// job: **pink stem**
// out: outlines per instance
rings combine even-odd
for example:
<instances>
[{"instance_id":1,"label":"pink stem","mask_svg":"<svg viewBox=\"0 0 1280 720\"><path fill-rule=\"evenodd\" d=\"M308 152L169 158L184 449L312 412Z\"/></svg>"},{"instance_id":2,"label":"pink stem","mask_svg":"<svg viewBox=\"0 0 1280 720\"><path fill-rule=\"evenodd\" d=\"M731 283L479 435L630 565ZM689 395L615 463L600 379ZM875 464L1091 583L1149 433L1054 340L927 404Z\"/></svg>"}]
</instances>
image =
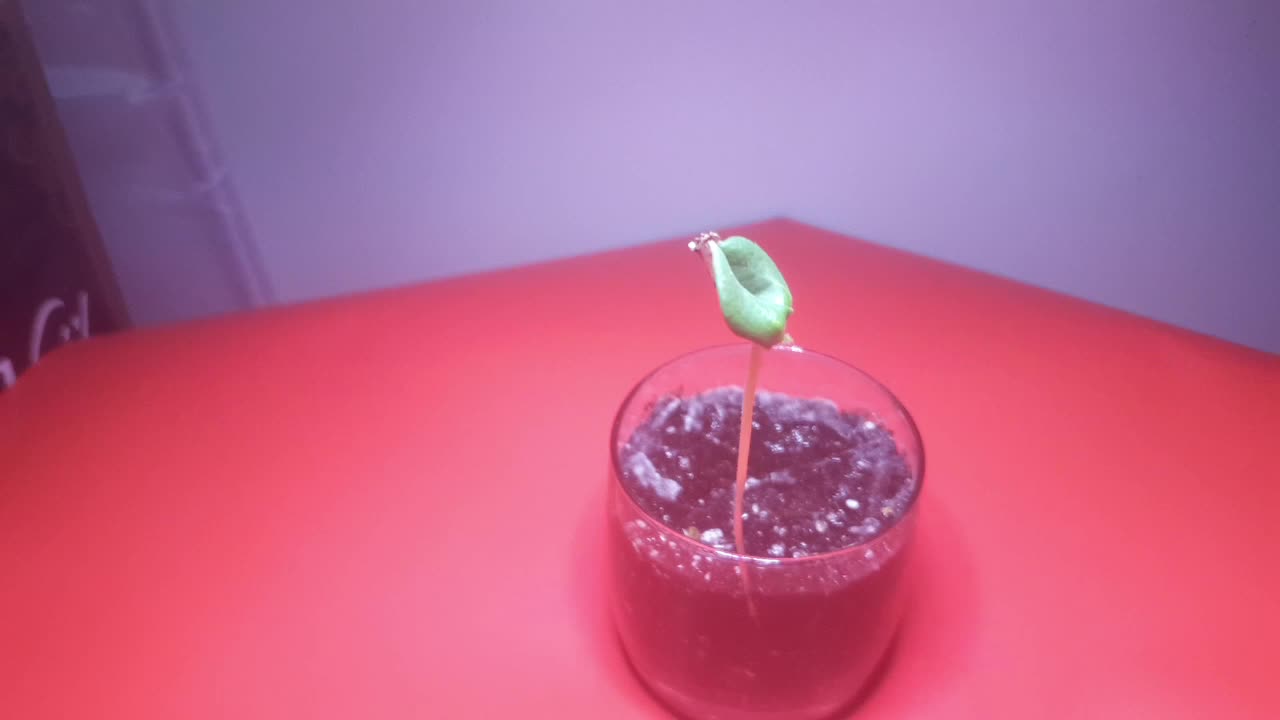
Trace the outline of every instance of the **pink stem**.
<instances>
[{"instance_id":1,"label":"pink stem","mask_svg":"<svg viewBox=\"0 0 1280 720\"><path fill-rule=\"evenodd\" d=\"M745 492L748 473L748 460L752 428L752 419L759 372L765 350L762 346L752 343L747 382L744 389L734 501L733 505L734 519L733 527L736 551L739 556L745 556L744 518ZM740 563L743 575L744 589L751 614L756 615L755 607L751 592L748 570L744 559Z\"/></svg>"}]
</instances>

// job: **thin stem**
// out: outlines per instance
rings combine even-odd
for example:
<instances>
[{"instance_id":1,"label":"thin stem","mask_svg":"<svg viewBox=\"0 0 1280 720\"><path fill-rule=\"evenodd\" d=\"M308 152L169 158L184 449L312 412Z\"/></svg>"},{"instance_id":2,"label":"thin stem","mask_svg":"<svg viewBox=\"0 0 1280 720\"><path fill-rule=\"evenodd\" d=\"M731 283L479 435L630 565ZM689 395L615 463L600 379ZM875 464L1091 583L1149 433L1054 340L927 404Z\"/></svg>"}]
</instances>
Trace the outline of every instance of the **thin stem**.
<instances>
[{"instance_id":1,"label":"thin stem","mask_svg":"<svg viewBox=\"0 0 1280 720\"><path fill-rule=\"evenodd\" d=\"M745 546L743 514L744 499L748 470L748 459L752 429L752 418L759 371L765 349L752 342L747 381L744 392L738 454L734 506L734 534L737 553L745 556Z\"/></svg>"},{"instance_id":2,"label":"thin stem","mask_svg":"<svg viewBox=\"0 0 1280 720\"><path fill-rule=\"evenodd\" d=\"M734 502L733 506L734 520L733 526L736 552L742 558L746 556L744 528L745 491L748 472L748 461L752 428L752 420L759 372L765 349L761 346L752 342L747 382L744 388ZM744 591L749 611L753 618L757 616L757 612L752 594L749 571L751 567L741 558L739 565L743 579Z\"/></svg>"}]
</instances>

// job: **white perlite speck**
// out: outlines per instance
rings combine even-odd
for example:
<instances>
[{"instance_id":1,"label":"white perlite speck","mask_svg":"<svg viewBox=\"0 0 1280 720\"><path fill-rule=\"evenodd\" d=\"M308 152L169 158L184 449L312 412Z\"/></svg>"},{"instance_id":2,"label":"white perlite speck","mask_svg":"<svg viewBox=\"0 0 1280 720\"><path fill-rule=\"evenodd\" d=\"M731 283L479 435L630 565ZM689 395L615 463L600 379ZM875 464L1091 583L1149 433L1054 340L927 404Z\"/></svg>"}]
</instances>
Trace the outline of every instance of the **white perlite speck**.
<instances>
[{"instance_id":1,"label":"white perlite speck","mask_svg":"<svg viewBox=\"0 0 1280 720\"><path fill-rule=\"evenodd\" d=\"M718 528L712 528L701 533L700 538L702 542L711 545L717 545L723 543L724 539L724 534L722 530Z\"/></svg>"},{"instance_id":2,"label":"white perlite speck","mask_svg":"<svg viewBox=\"0 0 1280 720\"><path fill-rule=\"evenodd\" d=\"M681 484L673 479L663 477L657 470L650 459L643 452L635 452L628 459L628 468L640 485L651 489L664 500L673 501L677 499L682 490Z\"/></svg>"},{"instance_id":3,"label":"white perlite speck","mask_svg":"<svg viewBox=\"0 0 1280 720\"><path fill-rule=\"evenodd\" d=\"M859 501L851 498L846 500L845 503L846 506L851 509L856 510L860 507Z\"/></svg>"},{"instance_id":4,"label":"white perlite speck","mask_svg":"<svg viewBox=\"0 0 1280 720\"><path fill-rule=\"evenodd\" d=\"M653 427L660 426L666 424L671 417L680 406L681 402L679 398L672 397L668 399L655 411L652 422Z\"/></svg>"}]
</instances>

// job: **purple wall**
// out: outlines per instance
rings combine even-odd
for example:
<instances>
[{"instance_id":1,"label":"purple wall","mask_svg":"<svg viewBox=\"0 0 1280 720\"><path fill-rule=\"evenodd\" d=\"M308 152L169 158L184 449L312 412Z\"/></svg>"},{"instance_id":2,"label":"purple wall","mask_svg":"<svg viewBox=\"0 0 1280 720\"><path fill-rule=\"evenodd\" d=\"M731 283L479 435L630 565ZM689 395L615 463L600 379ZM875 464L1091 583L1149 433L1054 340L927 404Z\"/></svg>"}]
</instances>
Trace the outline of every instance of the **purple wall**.
<instances>
[{"instance_id":1,"label":"purple wall","mask_svg":"<svg viewBox=\"0 0 1280 720\"><path fill-rule=\"evenodd\" d=\"M1274 351L1280 344L1280 3L1258 0L895 2L507 2L233 3L174 0L177 24L271 284L282 300L293 300L557 257L780 214L1064 291Z\"/></svg>"}]
</instances>

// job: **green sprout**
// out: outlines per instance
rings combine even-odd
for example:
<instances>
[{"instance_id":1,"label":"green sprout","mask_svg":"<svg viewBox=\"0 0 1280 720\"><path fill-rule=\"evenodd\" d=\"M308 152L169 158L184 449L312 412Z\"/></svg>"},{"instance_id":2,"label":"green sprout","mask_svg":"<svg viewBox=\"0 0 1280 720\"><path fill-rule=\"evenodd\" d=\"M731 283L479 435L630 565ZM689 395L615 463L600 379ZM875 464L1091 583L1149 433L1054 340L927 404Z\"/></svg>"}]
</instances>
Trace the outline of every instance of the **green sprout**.
<instances>
[{"instance_id":1,"label":"green sprout","mask_svg":"<svg viewBox=\"0 0 1280 720\"><path fill-rule=\"evenodd\" d=\"M776 265L763 249L745 237L733 236L723 240L715 233L702 233L688 246L704 258L714 280L723 316L734 333L752 342L743 397L733 508L733 525L735 548L740 558L746 556L743 515L753 412L760 368L766 352L776 344L793 342L786 331L786 324L793 311L791 292ZM757 612L751 591L750 568L740 559L745 597L752 617L757 617Z\"/></svg>"},{"instance_id":2,"label":"green sprout","mask_svg":"<svg viewBox=\"0 0 1280 720\"><path fill-rule=\"evenodd\" d=\"M791 292L775 263L759 245L742 236L732 236L723 240L715 233L704 233L690 243L689 248L703 256L714 279L722 313L731 330L737 335L767 348L790 339L786 332L786 324L793 311Z\"/></svg>"}]
</instances>

